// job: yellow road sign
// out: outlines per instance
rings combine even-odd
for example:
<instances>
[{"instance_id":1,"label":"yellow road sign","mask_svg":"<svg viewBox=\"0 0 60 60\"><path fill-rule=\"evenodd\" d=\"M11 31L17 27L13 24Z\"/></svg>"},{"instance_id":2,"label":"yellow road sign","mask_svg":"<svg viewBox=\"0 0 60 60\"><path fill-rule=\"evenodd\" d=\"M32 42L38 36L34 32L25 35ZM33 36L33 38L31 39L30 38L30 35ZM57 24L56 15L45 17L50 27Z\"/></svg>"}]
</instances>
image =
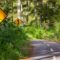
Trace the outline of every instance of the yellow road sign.
<instances>
[{"instance_id":1,"label":"yellow road sign","mask_svg":"<svg viewBox=\"0 0 60 60\"><path fill-rule=\"evenodd\" d=\"M15 21L16 26L17 25L21 25L20 24L24 23L22 20L17 18Z\"/></svg>"},{"instance_id":2,"label":"yellow road sign","mask_svg":"<svg viewBox=\"0 0 60 60\"><path fill-rule=\"evenodd\" d=\"M7 15L5 13L1 8L0 11L0 22L1 22L5 19Z\"/></svg>"}]
</instances>

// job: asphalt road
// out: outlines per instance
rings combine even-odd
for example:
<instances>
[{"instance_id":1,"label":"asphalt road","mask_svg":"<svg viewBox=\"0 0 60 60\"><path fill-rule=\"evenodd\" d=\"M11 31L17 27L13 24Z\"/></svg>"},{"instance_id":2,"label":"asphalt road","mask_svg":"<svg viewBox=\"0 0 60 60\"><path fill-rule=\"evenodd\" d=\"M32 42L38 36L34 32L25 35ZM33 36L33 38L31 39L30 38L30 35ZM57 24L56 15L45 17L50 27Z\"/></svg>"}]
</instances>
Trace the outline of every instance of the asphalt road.
<instances>
[{"instance_id":1,"label":"asphalt road","mask_svg":"<svg viewBox=\"0 0 60 60\"><path fill-rule=\"evenodd\" d=\"M53 42L42 40L38 41L40 40L36 41L35 40L31 42L31 44L33 47L32 54L30 60L60 60L60 43Z\"/></svg>"}]
</instances>

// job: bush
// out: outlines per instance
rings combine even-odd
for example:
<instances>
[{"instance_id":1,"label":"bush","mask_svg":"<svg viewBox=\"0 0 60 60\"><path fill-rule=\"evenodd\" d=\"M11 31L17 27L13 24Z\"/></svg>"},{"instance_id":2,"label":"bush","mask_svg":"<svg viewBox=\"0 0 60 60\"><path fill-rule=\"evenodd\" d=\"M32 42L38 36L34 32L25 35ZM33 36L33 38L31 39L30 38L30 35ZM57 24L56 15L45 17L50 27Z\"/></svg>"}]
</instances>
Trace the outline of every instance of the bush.
<instances>
[{"instance_id":1,"label":"bush","mask_svg":"<svg viewBox=\"0 0 60 60\"><path fill-rule=\"evenodd\" d=\"M43 28L37 27L39 28L31 26L27 26L25 29L25 30L27 34L30 39L43 39L48 40L46 39L50 40L54 38L55 38L55 34L54 30L50 29L52 30L47 30Z\"/></svg>"},{"instance_id":2,"label":"bush","mask_svg":"<svg viewBox=\"0 0 60 60\"><path fill-rule=\"evenodd\" d=\"M1 25L0 26L0 60L17 60L22 57L26 56L28 53L27 51L29 50L23 50L23 52L21 48L25 48L28 47L27 42L28 42L27 37L25 33L23 28L22 27L18 27L13 24L14 23L9 22L8 24L7 22L7 26L5 22L3 26L3 24Z\"/></svg>"}]
</instances>

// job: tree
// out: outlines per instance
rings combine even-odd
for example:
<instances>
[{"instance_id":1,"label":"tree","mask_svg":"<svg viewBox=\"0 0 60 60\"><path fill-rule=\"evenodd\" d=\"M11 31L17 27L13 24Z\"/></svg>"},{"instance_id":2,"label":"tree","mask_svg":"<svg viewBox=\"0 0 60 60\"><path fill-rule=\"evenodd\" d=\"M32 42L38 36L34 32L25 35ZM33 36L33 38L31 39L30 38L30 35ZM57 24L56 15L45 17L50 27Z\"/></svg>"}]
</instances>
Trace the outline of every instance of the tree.
<instances>
[{"instance_id":1,"label":"tree","mask_svg":"<svg viewBox=\"0 0 60 60\"><path fill-rule=\"evenodd\" d=\"M33 24L38 25L44 27L44 26L47 27L47 26L50 27L54 25L54 20L55 20L57 19L52 19L56 17L57 14L58 16L59 10L59 5L56 3L59 1L55 0L51 1L53 0L32 0L34 1L30 0L20 0L21 4L20 7L22 4L22 10L20 14L23 18L23 20L27 20L25 21L29 23L27 23L28 25L31 21L31 24L33 21Z\"/></svg>"}]
</instances>

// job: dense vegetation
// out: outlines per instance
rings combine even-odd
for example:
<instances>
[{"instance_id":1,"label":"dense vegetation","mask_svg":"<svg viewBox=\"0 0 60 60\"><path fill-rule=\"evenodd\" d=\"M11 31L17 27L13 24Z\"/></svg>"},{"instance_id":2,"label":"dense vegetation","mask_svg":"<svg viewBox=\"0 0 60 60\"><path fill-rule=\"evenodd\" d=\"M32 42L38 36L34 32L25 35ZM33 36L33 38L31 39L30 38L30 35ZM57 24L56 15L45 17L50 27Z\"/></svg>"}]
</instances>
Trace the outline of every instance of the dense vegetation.
<instances>
[{"instance_id":1,"label":"dense vegetation","mask_svg":"<svg viewBox=\"0 0 60 60\"><path fill-rule=\"evenodd\" d=\"M35 0L26 0L28 1L24 0L21 0L22 4L21 2L22 6L22 11L21 16L23 16L24 20L23 18L24 22L26 19L26 25L28 25L26 28L27 33L30 38L32 39L36 38L34 39L44 39L48 40L59 41L60 37L59 38L60 32L60 26L59 28L60 24L60 20L59 22L60 18L60 1L58 0L52 0L54 1L50 0L37 0L39 1Z\"/></svg>"},{"instance_id":2,"label":"dense vegetation","mask_svg":"<svg viewBox=\"0 0 60 60\"><path fill-rule=\"evenodd\" d=\"M60 1L58 0L21 0L21 5L22 5L21 9L22 9L21 13L21 17L22 17L25 24L20 25L19 23L18 26L13 22L16 20L17 16L17 0L9 1L11 0L2 0L0 3L0 8L4 10L7 15L7 18L0 23L0 60L18 60L18 59L26 56L27 54L28 56L28 50L26 49L22 49L24 48L28 48L29 46L29 40L36 39L42 39L54 41L60 41Z\"/></svg>"},{"instance_id":3,"label":"dense vegetation","mask_svg":"<svg viewBox=\"0 0 60 60\"><path fill-rule=\"evenodd\" d=\"M23 27L19 27L15 26L12 22L7 23L9 22L5 21L3 22L2 23L0 26L0 60L18 60L18 59L23 57L27 55L28 54L28 50L27 49L29 46L28 47L29 43L26 42L29 42L27 38L27 36L24 31L24 28ZM10 18L10 20L11 20L11 19ZM5 24L3 24L3 23L4 23ZM7 24L7 25L6 26L6 24ZM24 50L24 48L25 48L25 49ZM28 44L28 45L27 45L27 44Z\"/></svg>"}]
</instances>

